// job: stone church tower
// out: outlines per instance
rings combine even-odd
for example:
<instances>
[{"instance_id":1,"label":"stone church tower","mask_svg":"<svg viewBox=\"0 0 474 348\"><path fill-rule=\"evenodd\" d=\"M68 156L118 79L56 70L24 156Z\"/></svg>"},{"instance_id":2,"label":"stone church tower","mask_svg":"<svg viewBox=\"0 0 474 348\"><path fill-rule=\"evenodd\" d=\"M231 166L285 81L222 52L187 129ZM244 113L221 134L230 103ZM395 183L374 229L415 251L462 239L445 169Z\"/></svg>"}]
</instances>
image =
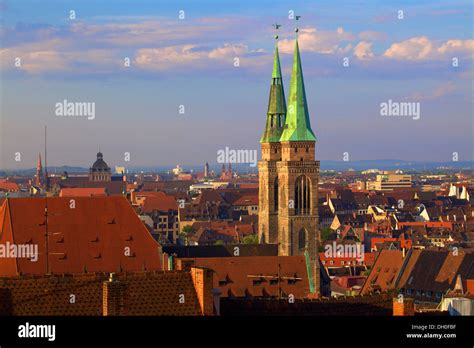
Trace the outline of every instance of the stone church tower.
<instances>
[{"instance_id":1,"label":"stone church tower","mask_svg":"<svg viewBox=\"0 0 474 348\"><path fill-rule=\"evenodd\" d=\"M308 273L312 280L311 289L313 293L318 294L320 290L320 280L318 252L318 197L319 161L315 161L315 147L316 137L311 129L304 84L298 41L296 39L288 104L286 110L278 51L276 47L265 131L261 139L262 151L262 159L259 163L259 238L261 243L267 243L278 244L278 253L282 256L304 255L307 259Z\"/></svg>"}]
</instances>

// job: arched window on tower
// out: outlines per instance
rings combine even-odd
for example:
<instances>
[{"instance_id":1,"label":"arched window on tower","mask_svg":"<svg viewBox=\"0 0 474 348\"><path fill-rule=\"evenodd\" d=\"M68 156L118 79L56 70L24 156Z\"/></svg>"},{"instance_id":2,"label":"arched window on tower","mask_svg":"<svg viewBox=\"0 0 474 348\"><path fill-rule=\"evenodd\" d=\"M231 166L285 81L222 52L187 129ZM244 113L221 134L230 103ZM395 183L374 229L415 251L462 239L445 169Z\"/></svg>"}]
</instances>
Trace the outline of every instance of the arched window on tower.
<instances>
[{"instance_id":1,"label":"arched window on tower","mask_svg":"<svg viewBox=\"0 0 474 348\"><path fill-rule=\"evenodd\" d=\"M275 178L274 187L274 208L273 206L274 212L278 212L279 196L279 192L278 177Z\"/></svg>"},{"instance_id":2,"label":"arched window on tower","mask_svg":"<svg viewBox=\"0 0 474 348\"><path fill-rule=\"evenodd\" d=\"M296 179L295 186L295 215L309 215L310 213L311 201L310 180L306 175L301 175Z\"/></svg>"},{"instance_id":3,"label":"arched window on tower","mask_svg":"<svg viewBox=\"0 0 474 348\"><path fill-rule=\"evenodd\" d=\"M300 230L298 234L298 250L301 251L305 251L307 247L307 243L308 239L307 236L307 232L304 228Z\"/></svg>"}]
</instances>

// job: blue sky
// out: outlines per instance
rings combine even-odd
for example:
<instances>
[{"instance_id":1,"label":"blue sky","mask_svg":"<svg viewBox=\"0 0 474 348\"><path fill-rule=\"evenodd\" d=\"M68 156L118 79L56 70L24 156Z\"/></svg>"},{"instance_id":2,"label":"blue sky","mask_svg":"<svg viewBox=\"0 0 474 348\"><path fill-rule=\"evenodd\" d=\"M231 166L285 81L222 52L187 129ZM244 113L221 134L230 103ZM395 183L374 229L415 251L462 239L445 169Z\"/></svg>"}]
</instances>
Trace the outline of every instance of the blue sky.
<instances>
[{"instance_id":1,"label":"blue sky","mask_svg":"<svg viewBox=\"0 0 474 348\"><path fill-rule=\"evenodd\" d=\"M0 168L29 168L34 166L38 153L43 147L43 125L49 125L49 165L91 165L100 146L108 165L152 166L215 163L219 149L259 149L259 141L265 122L274 43L272 23L282 23L279 42L286 95L288 95L295 26L300 28L299 39L312 127L318 139L316 150L318 159L341 160L347 151L351 160L392 158L410 160L451 161L453 152L459 153L459 160L473 160L473 98L472 89L474 44L472 23L473 9L471 1L191 1L21 1L0 1L1 113ZM55 104L64 100L75 102L95 102L97 115L93 121L78 117L61 118L55 115ZM380 104L389 100L401 102L420 102L421 113L419 121L404 117L389 118L380 116ZM290 10L303 17L297 22L288 18ZM124 152L131 153L131 162L124 162ZM20 163L14 160L16 151L22 154ZM76 19L69 19L69 10L75 10ZM126 56L131 62L130 68L123 65ZM185 105L185 114L179 114L179 105ZM21 58L21 66L15 66L15 58ZM453 67L453 57L459 61L458 67ZM348 58L349 66L343 67L343 59ZM182 9L186 18L177 18ZM402 10L404 19L396 18ZM234 66L235 58L239 59L239 66Z\"/></svg>"}]
</instances>

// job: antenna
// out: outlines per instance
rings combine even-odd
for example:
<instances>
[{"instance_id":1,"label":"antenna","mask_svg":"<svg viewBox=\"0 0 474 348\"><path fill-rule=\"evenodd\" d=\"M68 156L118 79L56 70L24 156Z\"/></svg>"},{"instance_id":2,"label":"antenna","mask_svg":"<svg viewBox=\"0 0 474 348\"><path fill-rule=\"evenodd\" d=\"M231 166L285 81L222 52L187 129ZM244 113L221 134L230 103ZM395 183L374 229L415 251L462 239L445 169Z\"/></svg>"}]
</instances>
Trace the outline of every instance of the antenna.
<instances>
[{"instance_id":1,"label":"antenna","mask_svg":"<svg viewBox=\"0 0 474 348\"><path fill-rule=\"evenodd\" d=\"M45 163L45 185L46 192L49 188L48 172L47 165L47 127L45 124L44 129L44 153L45 159L44 157Z\"/></svg>"}]
</instances>

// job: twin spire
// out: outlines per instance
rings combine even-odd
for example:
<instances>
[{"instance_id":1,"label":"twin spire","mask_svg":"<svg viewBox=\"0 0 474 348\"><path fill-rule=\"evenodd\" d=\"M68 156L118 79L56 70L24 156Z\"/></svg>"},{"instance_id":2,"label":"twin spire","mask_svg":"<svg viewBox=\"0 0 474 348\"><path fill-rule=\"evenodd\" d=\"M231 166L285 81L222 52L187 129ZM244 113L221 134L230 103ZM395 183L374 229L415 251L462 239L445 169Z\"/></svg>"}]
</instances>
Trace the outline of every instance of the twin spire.
<instances>
[{"instance_id":1,"label":"twin spire","mask_svg":"<svg viewBox=\"0 0 474 348\"><path fill-rule=\"evenodd\" d=\"M281 70L277 43L275 49L272 79L267 115L267 120L265 129L260 142L267 143L289 141L316 141L316 137L311 129L305 90L298 43L296 38L289 97L288 100L288 110L286 107L284 91Z\"/></svg>"}]
</instances>

